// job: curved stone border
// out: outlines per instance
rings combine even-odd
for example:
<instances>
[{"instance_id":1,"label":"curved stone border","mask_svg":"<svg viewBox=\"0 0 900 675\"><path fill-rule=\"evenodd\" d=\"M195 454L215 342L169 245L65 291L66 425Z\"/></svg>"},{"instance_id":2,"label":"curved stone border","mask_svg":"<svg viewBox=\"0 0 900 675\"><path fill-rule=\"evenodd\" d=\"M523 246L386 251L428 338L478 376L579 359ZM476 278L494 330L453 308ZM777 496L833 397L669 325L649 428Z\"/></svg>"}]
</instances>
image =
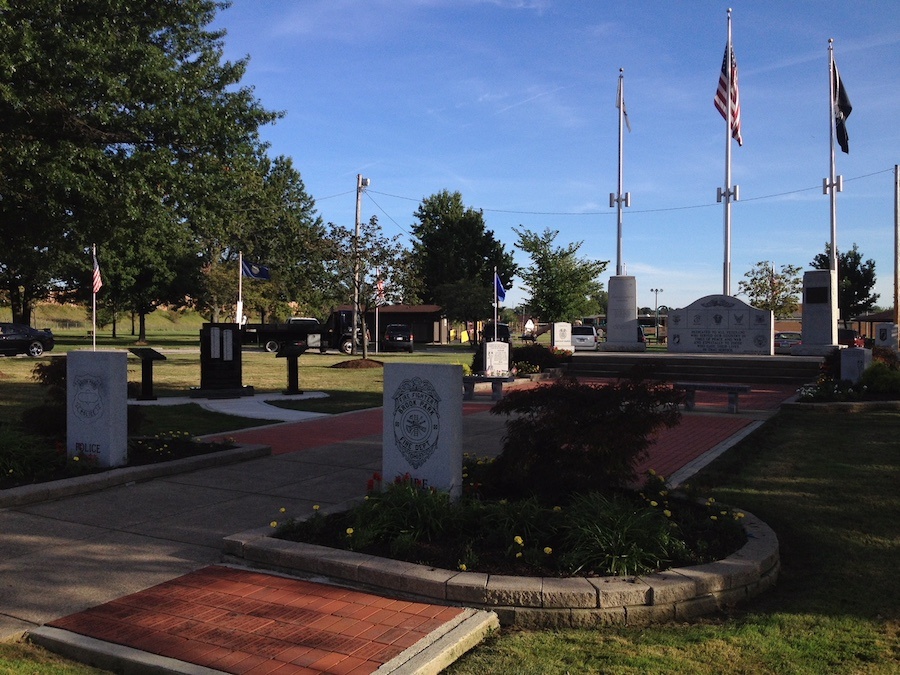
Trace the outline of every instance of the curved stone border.
<instances>
[{"instance_id":1,"label":"curved stone border","mask_svg":"<svg viewBox=\"0 0 900 675\"><path fill-rule=\"evenodd\" d=\"M139 482L189 471L234 463L271 455L271 446L245 444L226 450L217 451L176 460L131 467L114 468L106 471L65 479L49 481L0 490L0 508L16 507L95 491L132 482Z\"/></svg>"},{"instance_id":2,"label":"curved stone border","mask_svg":"<svg viewBox=\"0 0 900 675\"><path fill-rule=\"evenodd\" d=\"M636 577L559 578L510 576L448 570L315 545L291 542L271 537L272 528L262 528L226 537L223 541L224 558L229 561L309 578L321 577L342 584L416 600L494 610L503 625L533 628L614 625L638 626L674 620L685 620L732 606L769 589L776 582L780 565L777 537L770 527L747 512L742 522L749 541L734 554L715 562Z\"/></svg>"}]
</instances>

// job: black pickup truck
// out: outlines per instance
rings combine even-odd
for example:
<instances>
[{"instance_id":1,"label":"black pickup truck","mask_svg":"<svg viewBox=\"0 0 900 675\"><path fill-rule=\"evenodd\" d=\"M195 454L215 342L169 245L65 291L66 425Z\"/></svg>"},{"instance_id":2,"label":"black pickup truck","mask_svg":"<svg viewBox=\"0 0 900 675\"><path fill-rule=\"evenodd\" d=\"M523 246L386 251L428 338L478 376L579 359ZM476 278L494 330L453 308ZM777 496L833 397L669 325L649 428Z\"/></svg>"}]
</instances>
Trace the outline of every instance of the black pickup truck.
<instances>
[{"instance_id":1,"label":"black pickup truck","mask_svg":"<svg viewBox=\"0 0 900 675\"><path fill-rule=\"evenodd\" d=\"M326 329L317 319L306 317L295 317L290 319L286 323L270 324L243 324L242 329L242 344L259 346L270 352L276 352L286 344L294 344L303 343L312 348L321 347Z\"/></svg>"},{"instance_id":2,"label":"black pickup truck","mask_svg":"<svg viewBox=\"0 0 900 675\"><path fill-rule=\"evenodd\" d=\"M344 311L334 311L326 324L322 324L318 319L309 317L292 317L286 323L270 324L243 324L242 329L242 344L246 346L254 345L263 348L269 352L276 352L287 344L302 344L311 349L318 349L324 353L328 348L337 349L346 354L351 354L353 346L351 336L351 313Z\"/></svg>"}]
</instances>

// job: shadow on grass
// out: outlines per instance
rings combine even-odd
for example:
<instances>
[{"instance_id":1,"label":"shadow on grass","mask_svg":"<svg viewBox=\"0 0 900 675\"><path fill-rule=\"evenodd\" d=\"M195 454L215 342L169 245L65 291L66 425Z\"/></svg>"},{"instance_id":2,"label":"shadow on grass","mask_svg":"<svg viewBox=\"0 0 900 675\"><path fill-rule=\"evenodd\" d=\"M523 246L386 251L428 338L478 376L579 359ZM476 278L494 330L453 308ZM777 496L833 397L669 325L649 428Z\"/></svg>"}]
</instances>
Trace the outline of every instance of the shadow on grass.
<instances>
[{"instance_id":1,"label":"shadow on grass","mask_svg":"<svg viewBox=\"0 0 900 675\"><path fill-rule=\"evenodd\" d=\"M898 516L900 512L900 454L897 441L900 436L900 414L888 412L830 413L811 409L786 409L695 478L694 486L724 502L746 508L767 522L778 534L781 550L782 574L776 591L761 597L758 608L768 611L784 611L895 620L900 618L900 578L895 571L900 555Z\"/></svg>"},{"instance_id":2,"label":"shadow on grass","mask_svg":"<svg viewBox=\"0 0 900 675\"><path fill-rule=\"evenodd\" d=\"M328 398L297 400L279 400L267 401L271 405L286 409L329 414L334 414L370 408L381 407L383 403L383 394L379 392L366 392L335 390L325 390L324 393L328 394Z\"/></svg>"}]
</instances>

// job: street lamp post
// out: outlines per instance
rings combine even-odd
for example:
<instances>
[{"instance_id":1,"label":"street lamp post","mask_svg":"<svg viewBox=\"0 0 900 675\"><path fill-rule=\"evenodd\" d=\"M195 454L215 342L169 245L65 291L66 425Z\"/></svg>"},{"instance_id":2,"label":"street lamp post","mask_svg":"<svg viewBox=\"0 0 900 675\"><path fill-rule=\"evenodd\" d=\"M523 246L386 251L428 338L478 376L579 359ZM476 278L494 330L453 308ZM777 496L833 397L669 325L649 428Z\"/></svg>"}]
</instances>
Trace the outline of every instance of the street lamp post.
<instances>
[{"instance_id":1,"label":"street lamp post","mask_svg":"<svg viewBox=\"0 0 900 675\"><path fill-rule=\"evenodd\" d=\"M357 327L359 320L359 295L360 273L359 241L361 222L361 200L363 191L369 186L370 180L358 173L357 178L356 199L355 232L353 244L354 266L354 296L352 316L351 342L352 346L351 351L353 354L357 354Z\"/></svg>"},{"instance_id":2,"label":"street lamp post","mask_svg":"<svg viewBox=\"0 0 900 675\"><path fill-rule=\"evenodd\" d=\"M659 311L658 294L664 291L662 288L654 288L649 290L654 293L655 299L655 338L657 343L659 343Z\"/></svg>"}]
</instances>

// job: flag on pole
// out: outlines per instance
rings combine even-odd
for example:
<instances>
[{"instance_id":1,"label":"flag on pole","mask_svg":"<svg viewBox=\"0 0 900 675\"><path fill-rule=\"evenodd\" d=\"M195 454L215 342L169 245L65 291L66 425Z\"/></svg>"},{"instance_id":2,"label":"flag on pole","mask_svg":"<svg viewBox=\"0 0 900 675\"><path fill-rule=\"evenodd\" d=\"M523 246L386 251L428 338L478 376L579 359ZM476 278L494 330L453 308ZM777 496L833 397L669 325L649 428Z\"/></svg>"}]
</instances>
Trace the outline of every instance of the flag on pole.
<instances>
[{"instance_id":1,"label":"flag on pole","mask_svg":"<svg viewBox=\"0 0 900 675\"><path fill-rule=\"evenodd\" d=\"M495 290L497 301L501 302L505 300L506 291L502 284L498 274L495 271Z\"/></svg>"},{"instance_id":2,"label":"flag on pole","mask_svg":"<svg viewBox=\"0 0 900 675\"><path fill-rule=\"evenodd\" d=\"M92 286L92 290L93 294L97 294L102 287L103 283L99 266L96 255L96 247L93 248L93 263Z\"/></svg>"},{"instance_id":3,"label":"flag on pole","mask_svg":"<svg viewBox=\"0 0 900 675\"><path fill-rule=\"evenodd\" d=\"M736 59L731 44L727 44L725 51L718 86L714 101L715 106L726 121L728 116L728 99L729 77L731 85L731 116L730 125L732 136L742 147L740 103Z\"/></svg>"},{"instance_id":4,"label":"flag on pole","mask_svg":"<svg viewBox=\"0 0 900 675\"><path fill-rule=\"evenodd\" d=\"M623 80L621 76L618 81L618 87L616 104L616 108L621 110L628 131L631 132L630 122L624 100L623 87Z\"/></svg>"},{"instance_id":5,"label":"flag on pole","mask_svg":"<svg viewBox=\"0 0 900 675\"><path fill-rule=\"evenodd\" d=\"M849 139L846 126L846 118L852 113L852 106L841 79L836 64L832 60L833 72L832 93L834 101L833 108L835 120L835 132L836 138L843 152L849 154Z\"/></svg>"},{"instance_id":6,"label":"flag on pole","mask_svg":"<svg viewBox=\"0 0 900 675\"><path fill-rule=\"evenodd\" d=\"M270 280L270 272L268 267L249 263L245 260L241 259L241 267L243 276L255 279L266 280Z\"/></svg>"}]
</instances>

